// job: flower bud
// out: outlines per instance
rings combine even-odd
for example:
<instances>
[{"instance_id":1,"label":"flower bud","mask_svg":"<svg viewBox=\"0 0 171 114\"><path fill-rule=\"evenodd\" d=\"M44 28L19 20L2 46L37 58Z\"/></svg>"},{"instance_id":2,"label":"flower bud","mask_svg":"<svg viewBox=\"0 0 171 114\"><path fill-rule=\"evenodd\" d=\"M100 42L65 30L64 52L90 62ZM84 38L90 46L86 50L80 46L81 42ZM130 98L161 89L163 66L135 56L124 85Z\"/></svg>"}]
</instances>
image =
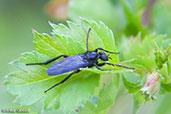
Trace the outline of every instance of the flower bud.
<instances>
[{"instance_id":1,"label":"flower bud","mask_svg":"<svg viewBox=\"0 0 171 114\"><path fill-rule=\"evenodd\" d=\"M155 99L159 91L160 87L160 78L159 73L155 72L152 73L152 74L148 76L146 80L145 85L144 87L139 90L143 92L142 93L146 95L148 97L153 99L154 97Z\"/></svg>"}]
</instances>

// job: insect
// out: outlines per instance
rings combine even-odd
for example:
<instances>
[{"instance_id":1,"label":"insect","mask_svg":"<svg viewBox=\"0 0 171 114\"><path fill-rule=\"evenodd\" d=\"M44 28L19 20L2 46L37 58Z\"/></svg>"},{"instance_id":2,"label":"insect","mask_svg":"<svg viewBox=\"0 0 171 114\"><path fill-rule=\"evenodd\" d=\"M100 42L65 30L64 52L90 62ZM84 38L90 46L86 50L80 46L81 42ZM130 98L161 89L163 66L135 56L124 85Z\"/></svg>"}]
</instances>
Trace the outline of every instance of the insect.
<instances>
[{"instance_id":1,"label":"insect","mask_svg":"<svg viewBox=\"0 0 171 114\"><path fill-rule=\"evenodd\" d=\"M133 69L135 68L130 68L126 66L119 65L110 63L108 62L98 63L98 60L101 59L103 61L108 61L108 60L113 58L109 57L110 54L119 54L119 52L114 52L108 51L102 48L98 48L93 51L89 51L88 48L88 40L91 29L90 27L87 34L86 45L87 52L83 53L77 55L69 56L65 55L61 55L57 57L43 63L28 63L25 65L46 65L62 57L64 57L65 58L51 65L47 70L47 74L50 75L57 75L65 73L72 71L74 71L71 73L65 78L61 81L51 87L45 91L45 93L52 89L53 88L63 83L71 77L72 75L81 71L80 68L84 68L86 67L90 68L94 66L99 70L104 71L106 71L100 68L101 66L108 65L122 67L135 70ZM106 53L109 53L107 56ZM98 51L101 50L100 52Z\"/></svg>"}]
</instances>

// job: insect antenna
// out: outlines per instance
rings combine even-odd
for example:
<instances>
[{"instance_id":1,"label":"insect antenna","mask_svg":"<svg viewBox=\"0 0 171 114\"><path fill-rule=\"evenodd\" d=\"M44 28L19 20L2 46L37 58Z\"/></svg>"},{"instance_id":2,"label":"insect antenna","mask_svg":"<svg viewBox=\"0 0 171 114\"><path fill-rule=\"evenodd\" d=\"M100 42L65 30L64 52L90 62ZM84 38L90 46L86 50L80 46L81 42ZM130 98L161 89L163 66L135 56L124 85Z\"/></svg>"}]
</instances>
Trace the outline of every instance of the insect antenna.
<instances>
[{"instance_id":1,"label":"insect antenna","mask_svg":"<svg viewBox=\"0 0 171 114\"><path fill-rule=\"evenodd\" d=\"M89 28L87 35L87 42L86 40L87 51L88 53L88 42L89 34L91 30L91 28Z\"/></svg>"},{"instance_id":2,"label":"insect antenna","mask_svg":"<svg viewBox=\"0 0 171 114\"><path fill-rule=\"evenodd\" d=\"M109 58L110 54L108 54L107 57L112 60L112 58L110 56Z\"/></svg>"}]
</instances>

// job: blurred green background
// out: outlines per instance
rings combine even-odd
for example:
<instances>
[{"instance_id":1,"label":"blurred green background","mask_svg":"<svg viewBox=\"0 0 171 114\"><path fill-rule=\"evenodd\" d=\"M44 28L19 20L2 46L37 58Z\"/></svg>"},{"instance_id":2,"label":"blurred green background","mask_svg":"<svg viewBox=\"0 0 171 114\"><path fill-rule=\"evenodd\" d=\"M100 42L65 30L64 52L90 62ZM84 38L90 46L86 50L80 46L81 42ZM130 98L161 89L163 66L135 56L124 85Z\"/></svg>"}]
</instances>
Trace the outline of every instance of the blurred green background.
<instances>
[{"instance_id":1,"label":"blurred green background","mask_svg":"<svg viewBox=\"0 0 171 114\"><path fill-rule=\"evenodd\" d=\"M44 12L44 7L47 2L39 0L0 0L0 53L0 64L1 62L0 69L0 81L1 85L2 83L5 79L5 75L6 75L10 72L16 70L12 66L7 63L11 62L13 60L18 58L22 52L29 51L33 50L34 49L32 41L33 41L33 37L32 30L33 28L39 31L40 32L45 32L49 33L51 28L48 24L48 20L51 20L49 16ZM15 98L16 97L9 94L8 94L4 88L0 87L0 110L3 109L15 109L21 106L18 105L13 103L12 103Z\"/></svg>"},{"instance_id":2,"label":"blurred green background","mask_svg":"<svg viewBox=\"0 0 171 114\"><path fill-rule=\"evenodd\" d=\"M100 20L110 27L114 33L116 40L118 46L120 39L124 36L128 37L133 35L137 35L140 30L142 34L154 32L158 34L166 34L171 38L171 0L128 0L125 2L118 0L70 0L72 1L64 0L55 0L51 1L35 0L0 0L0 64L0 84L2 85L6 75L10 72L14 71L14 68L10 65L8 63L15 59L19 57L22 52L32 51L34 48L32 43L33 39L32 28L36 29L40 33L44 32L49 33L51 32L51 28L48 23L48 21L52 21L54 23L63 22L64 24L66 19L77 21L79 21L78 15L79 16L98 21ZM138 114L171 114L171 94L167 94L160 97L156 102L149 102L142 107L138 112ZM126 93L125 88L121 88L122 92L122 95L118 97L115 103L109 111L109 114L127 114L132 113L133 101L132 95ZM5 89L1 85L0 90L0 109L14 109L20 107L19 105L12 103L15 97L7 93ZM150 15L149 18L145 18L144 13L146 8L149 8ZM41 110L41 107L35 103L35 107L31 113L34 113L34 111ZM155 2L150 6L150 2ZM136 31L130 31L131 29ZM125 3L128 5L124 6ZM51 114L54 112L49 112ZM145 22L142 21L145 19Z\"/></svg>"}]
</instances>

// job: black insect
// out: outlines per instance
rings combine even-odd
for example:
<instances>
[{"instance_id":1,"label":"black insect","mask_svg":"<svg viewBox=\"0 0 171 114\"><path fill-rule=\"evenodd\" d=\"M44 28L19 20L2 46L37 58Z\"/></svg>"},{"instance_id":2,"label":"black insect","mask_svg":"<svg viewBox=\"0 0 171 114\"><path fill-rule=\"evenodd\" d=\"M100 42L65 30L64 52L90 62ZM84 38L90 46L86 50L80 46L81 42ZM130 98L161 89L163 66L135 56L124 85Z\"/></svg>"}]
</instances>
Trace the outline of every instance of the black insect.
<instances>
[{"instance_id":1,"label":"black insect","mask_svg":"<svg viewBox=\"0 0 171 114\"><path fill-rule=\"evenodd\" d=\"M54 85L45 91L45 93L51 89L63 83L68 79L75 73L77 73L81 71L79 68L83 68L87 67L90 68L94 66L99 70L104 71L106 71L102 69L99 67L106 65L106 64L108 65L122 67L135 70L133 69L135 68L130 68L126 66L118 65L107 62L102 63L98 63L98 59L101 59L103 61L107 61L112 58L108 57L110 56L105 54L107 53L103 53L106 52L112 54L120 54L117 52L118 53L108 51L102 48L98 48L93 51L89 51L88 48L88 39L91 28L89 28L87 36L86 44L87 48L87 51L84 53L72 56L62 55L61 55L46 62L42 63L29 63L25 65L46 65L62 57L66 58L64 59L59 61L51 65L47 70L47 74L50 75L57 75L65 73L72 71L73 71L72 73L60 82ZM99 50L104 51L104 52L98 52Z\"/></svg>"}]
</instances>

